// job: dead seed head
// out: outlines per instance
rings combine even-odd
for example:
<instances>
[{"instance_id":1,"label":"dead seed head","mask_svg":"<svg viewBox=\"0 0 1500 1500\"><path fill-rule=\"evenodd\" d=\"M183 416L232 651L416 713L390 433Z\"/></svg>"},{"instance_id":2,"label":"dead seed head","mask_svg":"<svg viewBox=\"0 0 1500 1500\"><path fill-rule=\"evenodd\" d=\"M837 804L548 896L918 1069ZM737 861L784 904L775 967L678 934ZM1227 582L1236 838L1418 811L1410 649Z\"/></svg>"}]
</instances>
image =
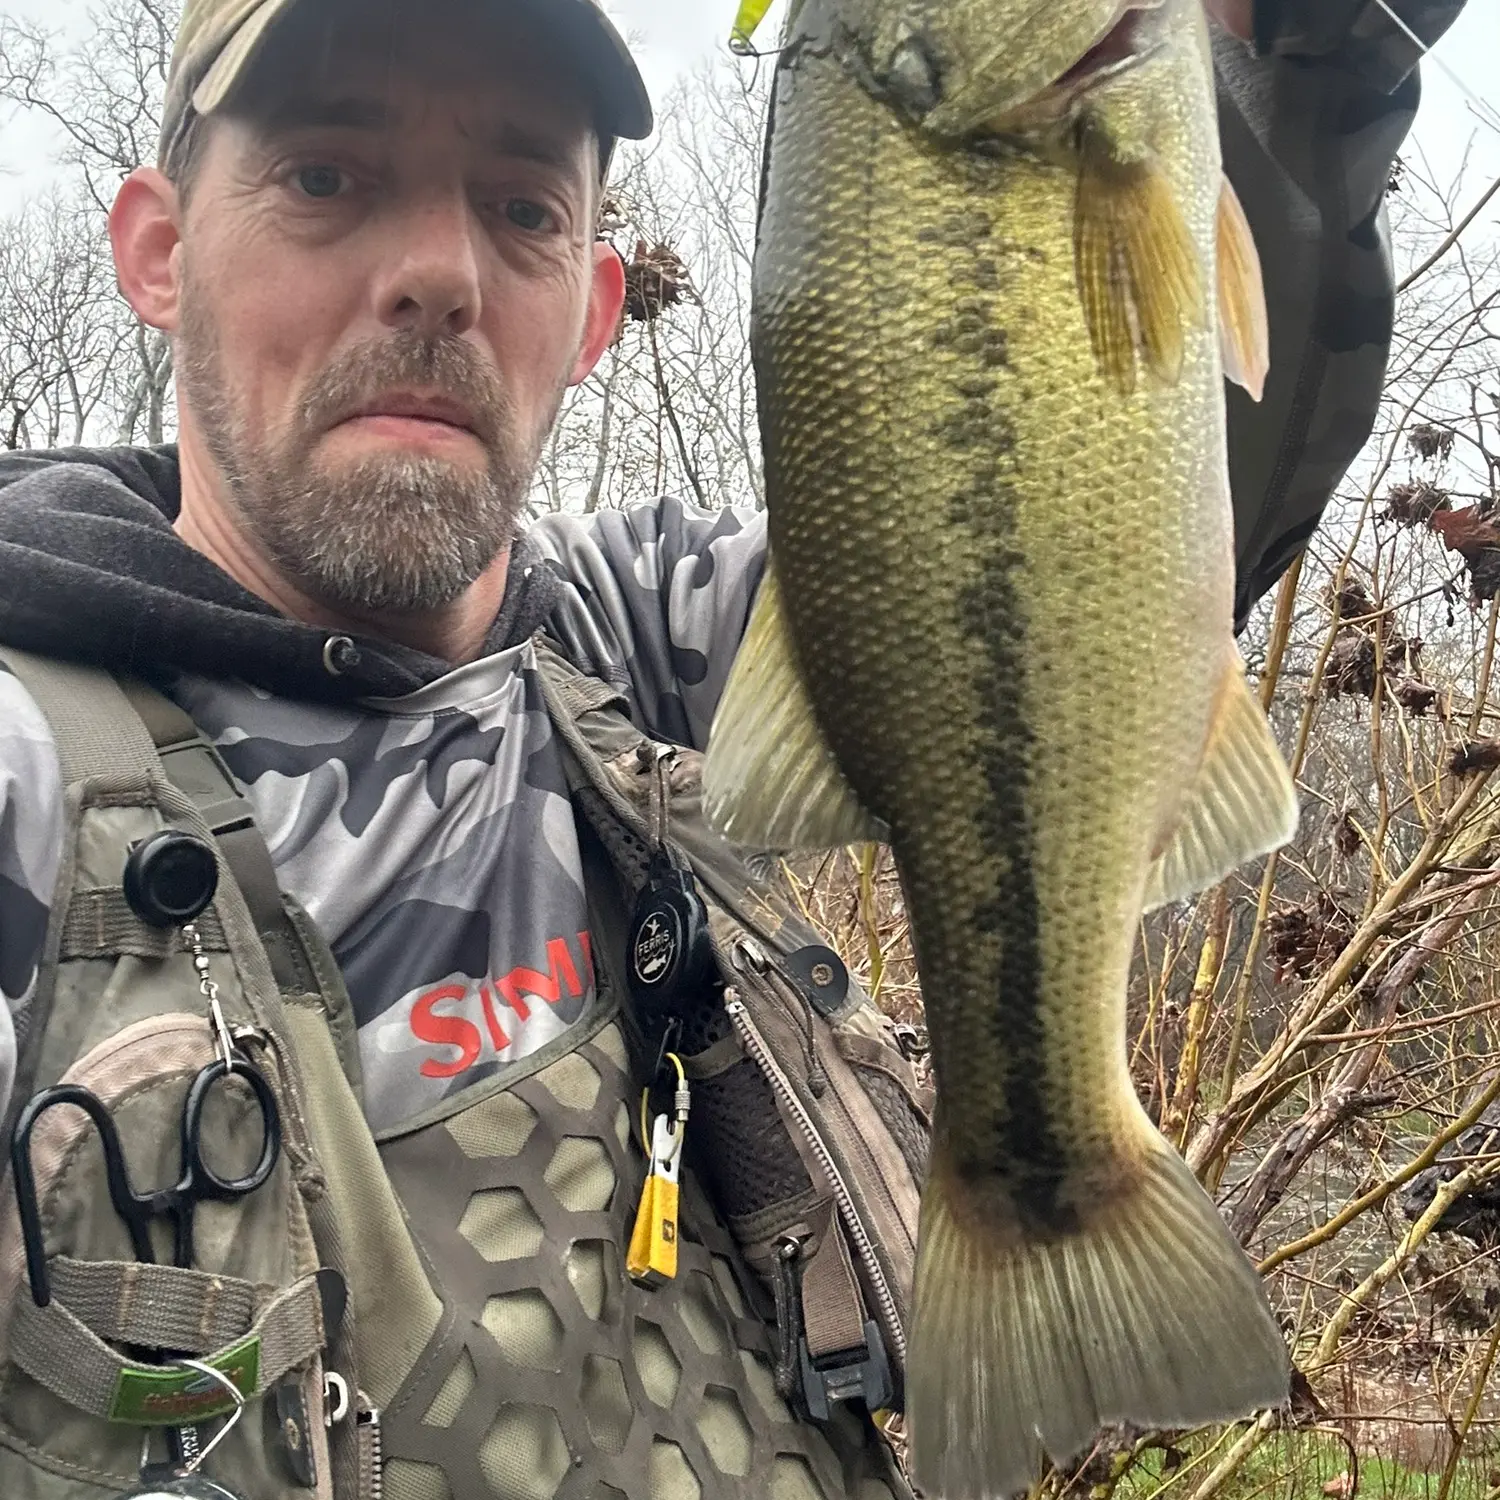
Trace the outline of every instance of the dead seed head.
<instances>
[{"instance_id":1,"label":"dead seed head","mask_svg":"<svg viewBox=\"0 0 1500 1500\"><path fill-rule=\"evenodd\" d=\"M1450 456L1455 436L1451 430L1430 424L1419 424L1412 427L1407 434L1408 446L1420 457L1426 459L1438 458L1445 459Z\"/></svg>"},{"instance_id":2,"label":"dead seed head","mask_svg":"<svg viewBox=\"0 0 1500 1500\"><path fill-rule=\"evenodd\" d=\"M1489 738L1468 742L1456 747L1449 758L1448 769L1452 775L1461 775L1492 771L1500 767L1500 739Z\"/></svg>"},{"instance_id":3,"label":"dead seed head","mask_svg":"<svg viewBox=\"0 0 1500 1500\"><path fill-rule=\"evenodd\" d=\"M1417 481L1392 486L1385 495L1386 505L1378 519L1403 526L1426 525L1436 512L1449 510L1452 499L1448 491L1428 481Z\"/></svg>"}]
</instances>

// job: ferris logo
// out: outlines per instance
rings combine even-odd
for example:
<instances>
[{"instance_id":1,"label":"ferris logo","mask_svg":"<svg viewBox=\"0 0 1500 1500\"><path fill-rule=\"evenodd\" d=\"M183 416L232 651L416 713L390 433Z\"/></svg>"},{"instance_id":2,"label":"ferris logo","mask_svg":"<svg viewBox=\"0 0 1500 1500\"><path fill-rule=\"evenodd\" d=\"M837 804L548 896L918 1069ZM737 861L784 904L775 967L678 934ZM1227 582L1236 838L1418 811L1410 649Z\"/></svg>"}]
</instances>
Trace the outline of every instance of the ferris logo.
<instances>
[{"instance_id":1,"label":"ferris logo","mask_svg":"<svg viewBox=\"0 0 1500 1500\"><path fill-rule=\"evenodd\" d=\"M469 999L472 987L457 983L439 985L422 993L411 1008L410 1027L417 1040L432 1046L457 1049L457 1056L449 1060L427 1059L419 1069L424 1077L439 1079L452 1078L475 1065L485 1048L486 1035L496 1054L503 1053L512 1043L501 1022L496 1002L497 996L523 1025L530 1018L533 1001L556 1005L562 998L580 999L593 973L590 934L582 930L575 939L582 963L576 963L568 941L560 937L549 940L546 946L546 973L521 965L502 976L488 976L480 982L478 992L485 1030L463 1013L440 1013L439 1008L456 1002L462 1007Z\"/></svg>"}]
</instances>

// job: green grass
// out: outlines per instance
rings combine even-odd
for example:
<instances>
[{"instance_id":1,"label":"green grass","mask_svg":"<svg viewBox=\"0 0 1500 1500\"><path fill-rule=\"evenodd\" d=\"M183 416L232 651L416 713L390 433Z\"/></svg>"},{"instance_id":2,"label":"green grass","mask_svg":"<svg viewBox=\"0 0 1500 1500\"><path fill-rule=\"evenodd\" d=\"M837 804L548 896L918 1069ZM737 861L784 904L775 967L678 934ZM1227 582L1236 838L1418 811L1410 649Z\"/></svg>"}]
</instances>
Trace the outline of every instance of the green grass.
<instances>
[{"instance_id":1,"label":"green grass","mask_svg":"<svg viewBox=\"0 0 1500 1500\"><path fill-rule=\"evenodd\" d=\"M1220 1492L1220 1500L1325 1500L1324 1485L1351 1471L1350 1449L1334 1435L1321 1431L1271 1433ZM1187 1460L1173 1471L1167 1470L1165 1454L1157 1448L1144 1452L1114 1491L1118 1500L1185 1500L1222 1457L1242 1429L1236 1429L1229 1440L1215 1446L1206 1440L1187 1440L1182 1448ZM1389 1459L1361 1454L1358 1458L1358 1486L1350 1500L1438 1500L1443 1457L1439 1456L1430 1472ZM1494 1462L1476 1458L1460 1462L1447 1493L1451 1500L1484 1500L1491 1489L1489 1477Z\"/></svg>"}]
</instances>

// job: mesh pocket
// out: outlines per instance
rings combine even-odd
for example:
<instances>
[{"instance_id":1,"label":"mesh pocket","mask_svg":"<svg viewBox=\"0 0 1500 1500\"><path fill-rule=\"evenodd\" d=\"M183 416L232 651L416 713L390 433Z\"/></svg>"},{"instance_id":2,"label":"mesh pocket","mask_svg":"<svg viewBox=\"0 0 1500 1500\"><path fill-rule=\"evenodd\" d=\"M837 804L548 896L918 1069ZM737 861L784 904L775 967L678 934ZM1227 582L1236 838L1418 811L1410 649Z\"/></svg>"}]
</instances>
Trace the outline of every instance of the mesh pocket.
<instances>
[{"instance_id":1,"label":"mesh pocket","mask_svg":"<svg viewBox=\"0 0 1500 1500\"><path fill-rule=\"evenodd\" d=\"M688 1139L700 1177L705 1180L721 1212L735 1218L766 1210L810 1189L813 1184L779 1115L771 1088L754 1063L747 1058L712 1078L695 1081L692 1087L692 1113Z\"/></svg>"}]
</instances>

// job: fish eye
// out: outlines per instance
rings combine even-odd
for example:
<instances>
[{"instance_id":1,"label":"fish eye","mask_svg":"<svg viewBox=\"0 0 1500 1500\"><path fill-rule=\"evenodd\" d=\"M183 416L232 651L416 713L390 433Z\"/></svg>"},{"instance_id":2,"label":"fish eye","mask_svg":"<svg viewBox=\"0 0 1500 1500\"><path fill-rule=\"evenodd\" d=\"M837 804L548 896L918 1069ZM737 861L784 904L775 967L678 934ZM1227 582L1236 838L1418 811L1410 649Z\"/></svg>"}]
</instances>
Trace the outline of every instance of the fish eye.
<instances>
[{"instance_id":1,"label":"fish eye","mask_svg":"<svg viewBox=\"0 0 1500 1500\"><path fill-rule=\"evenodd\" d=\"M927 44L919 34L908 33L898 44L890 55L882 80L892 102L910 114L919 118L925 116L940 102L942 95L941 71Z\"/></svg>"}]
</instances>

